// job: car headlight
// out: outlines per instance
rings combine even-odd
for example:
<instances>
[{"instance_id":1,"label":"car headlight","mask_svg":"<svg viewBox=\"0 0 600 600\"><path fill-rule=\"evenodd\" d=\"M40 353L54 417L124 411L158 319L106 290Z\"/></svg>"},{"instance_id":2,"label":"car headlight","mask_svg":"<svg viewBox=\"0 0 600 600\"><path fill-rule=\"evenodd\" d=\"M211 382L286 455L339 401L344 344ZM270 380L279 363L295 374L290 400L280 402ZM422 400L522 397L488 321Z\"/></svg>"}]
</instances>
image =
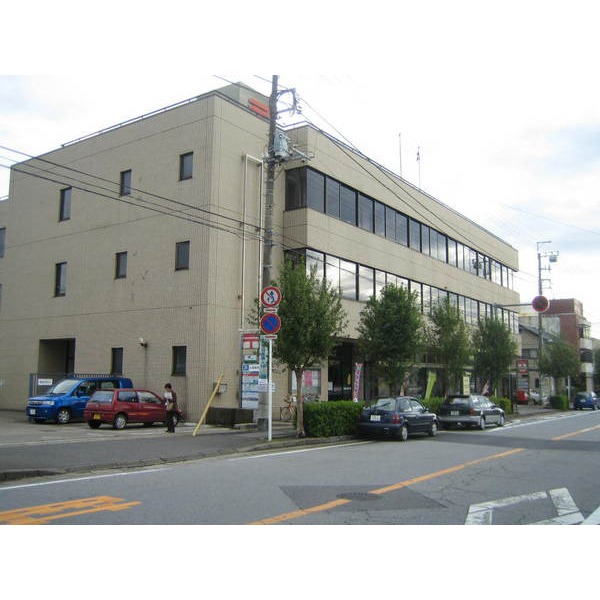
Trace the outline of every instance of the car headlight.
<instances>
[{"instance_id":1,"label":"car headlight","mask_svg":"<svg viewBox=\"0 0 600 600\"><path fill-rule=\"evenodd\" d=\"M42 401L42 405L47 406L54 406L55 402L54 400L45 400L47 401Z\"/></svg>"}]
</instances>

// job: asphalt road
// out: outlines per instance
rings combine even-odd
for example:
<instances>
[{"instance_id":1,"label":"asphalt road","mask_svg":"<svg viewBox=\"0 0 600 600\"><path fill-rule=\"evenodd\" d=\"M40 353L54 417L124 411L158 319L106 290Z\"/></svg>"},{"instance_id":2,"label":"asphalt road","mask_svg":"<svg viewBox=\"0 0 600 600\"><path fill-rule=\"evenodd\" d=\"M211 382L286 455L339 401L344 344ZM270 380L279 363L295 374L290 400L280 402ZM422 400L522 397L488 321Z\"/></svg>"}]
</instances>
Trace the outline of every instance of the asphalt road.
<instances>
[{"instance_id":1,"label":"asphalt road","mask_svg":"<svg viewBox=\"0 0 600 600\"><path fill-rule=\"evenodd\" d=\"M0 522L77 524L237 524L362 525L533 524L596 524L600 522L600 412L571 412L518 421L484 431L458 429L441 433L434 438L414 437L407 442L346 440L326 445L307 445L259 451L255 445L252 451L214 454L208 459L66 476L42 477L25 481L4 482L0 487ZM168 435L138 433L131 430L128 442L143 445L153 439L158 444L168 443ZM225 440L236 436L246 440L255 433L203 434ZM118 437L109 445L126 449ZM73 447L79 449L82 443L75 440ZM87 443L88 449L102 444ZM200 435L192 441L203 443Z\"/></svg>"}]
</instances>

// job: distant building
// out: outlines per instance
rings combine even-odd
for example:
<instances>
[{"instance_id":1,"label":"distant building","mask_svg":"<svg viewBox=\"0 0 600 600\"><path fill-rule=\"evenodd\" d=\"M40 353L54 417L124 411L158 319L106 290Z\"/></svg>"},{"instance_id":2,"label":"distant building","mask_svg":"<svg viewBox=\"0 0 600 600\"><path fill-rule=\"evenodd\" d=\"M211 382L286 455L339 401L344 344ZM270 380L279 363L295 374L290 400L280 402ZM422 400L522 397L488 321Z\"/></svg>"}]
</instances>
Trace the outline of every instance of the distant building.
<instances>
[{"instance_id":1,"label":"distant building","mask_svg":"<svg viewBox=\"0 0 600 600\"><path fill-rule=\"evenodd\" d=\"M580 390L594 390L593 376L594 372L593 341L590 336L591 326L583 313L583 304L577 299L552 299L547 311L542 314L542 328L544 336L544 345L550 342L553 336L559 337L570 344L578 353L581 363L580 379L572 384ZM538 315L519 316L522 346L522 359L528 360L528 380L530 389L539 389L540 384L537 360L538 356L539 338Z\"/></svg>"},{"instance_id":2,"label":"distant building","mask_svg":"<svg viewBox=\"0 0 600 600\"><path fill-rule=\"evenodd\" d=\"M258 332L248 324L260 291L264 229L264 164L269 129L268 99L244 85L230 85L76 140L12 168L9 199L0 204L0 408L23 408L31 389L69 373L124 373L138 386L160 391L167 380L173 382L188 419L199 417L220 374L224 378L215 406L227 408L254 407L263 375L258 349ZM278 145L283 163L277 168L274 193L272 274L275 279L286 252L302 256L341 292L351 325L327 364L317 365L306 374L305 387L323 399L349 397L357 360L356 327L365 302L390 282L416 291L425 316L436 302L448 296L471 326L494 312L518 335L517 313L499 307L519 304L512 282L518 267L517 251L495 235L338 140L306 123L282 130ZM291 373L277 371L275 405L281 404L289 386L296 386ZM361 394L372 395L382 391L366 372ZM290 152L298 147L310 161Z\"/></svg>"}]
</instances>

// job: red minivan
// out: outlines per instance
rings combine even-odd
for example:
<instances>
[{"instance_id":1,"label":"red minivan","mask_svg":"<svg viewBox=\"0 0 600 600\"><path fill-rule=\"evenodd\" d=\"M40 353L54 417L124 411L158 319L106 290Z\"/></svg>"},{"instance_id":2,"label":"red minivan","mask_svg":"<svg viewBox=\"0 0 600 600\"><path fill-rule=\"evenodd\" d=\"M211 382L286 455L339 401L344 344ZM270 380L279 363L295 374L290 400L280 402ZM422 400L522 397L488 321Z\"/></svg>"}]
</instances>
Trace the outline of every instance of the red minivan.
<instances>
[{"instance_id":1,"label":"red minivan","mask_svg":"<svg viewBox=\"0 0 600 600\"><path fill-rule=\"evenodd\" d=\"M113 390L100 390L93 393L85 408L84 417L90 427L96 429L103 423L111 424L114 429L122 429L129 423L142 423L147 426L151 426L155 422L166 423L166 405L164 399L150 390L138 389L115 389ZM178 422L180 414L175 414L174 420L176 426Z\"/></svg>"}]
</instances>

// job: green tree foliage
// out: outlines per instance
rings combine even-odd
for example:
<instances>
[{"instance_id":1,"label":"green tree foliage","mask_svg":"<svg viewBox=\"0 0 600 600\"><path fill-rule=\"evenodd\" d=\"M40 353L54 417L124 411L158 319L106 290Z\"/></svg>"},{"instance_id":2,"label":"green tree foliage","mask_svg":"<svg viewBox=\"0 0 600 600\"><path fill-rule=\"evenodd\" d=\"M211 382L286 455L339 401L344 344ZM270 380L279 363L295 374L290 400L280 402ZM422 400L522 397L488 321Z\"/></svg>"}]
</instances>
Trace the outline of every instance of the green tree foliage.
<instances>
[{"instance_id":1,"label":"green tree foliage","mask_svg":"<svg viewBox=\"0 0 600 600\"><path fill-rule=\"evenodd\" d=\"M481 377L489 381L492 392L496 391L503 376L507 374L517 354L517 345L511 332L505 324L494 318L481 320L473 336L474 358L473 364L475 372Z\"/></svg>"},{"instance_id":2,"label":"green tree foliage","mask_svg":"<svg viewBox=\"0 0 600 600\"><path fill-rule=\"evenodd\" d=\"M433 308L428 329L428 340L431 350L439 359L441 366L440 371L443 395L445 396L449 393L460 391L459 386L466 366L471 363L472 351L471 336L459 309L451 304L447 298L437 304Z\"/></svg>"},{"instance_id":3,"label":"green tree foliage","mask_svg":"<svg viewBox=\"0 0 600 600\"><path fill-rule=\"evenodd\" d=\"M302 384L304 371L315 365L319 365L328 358L347 324L346 314L342 306L340 294L325 280L319 280L314 269L308 274L303 260L297 263L287 260L282 267L278 284L282 295L278 311L282 325L273 349L274 358L295 373L298 387L297 396L297 437L304 437L303 401Z\"/></svg>"},{"instance_id":4,"label":"green tree foliage","mask_svg":"<svg viewBox=\"0 0 600 600\"><path fill-rule=\"evenodd\" d=\"M552 341L544 345L544 350L540 362L540 369L543 374L548 375L557 379L577 376L580 369L580 362L579 357L575 349L567 342L555 337Z\"/></svg>"},{"instance_id":5,"label":"green tree foliage","mask_svg":"<svg viewBox=\"0 0 600 600\"><path fill-rule=\"evenodd\" d=\"M389 385L391 393L398 393L412 364L423 343L423 325L422 316L417 303L417 296L403 287L388 285L382 289L379 298L372 296L362 311L358 328L359 338L358 342L360 350L376 375L380 377Z\"/></svg>"}]
</instances>

